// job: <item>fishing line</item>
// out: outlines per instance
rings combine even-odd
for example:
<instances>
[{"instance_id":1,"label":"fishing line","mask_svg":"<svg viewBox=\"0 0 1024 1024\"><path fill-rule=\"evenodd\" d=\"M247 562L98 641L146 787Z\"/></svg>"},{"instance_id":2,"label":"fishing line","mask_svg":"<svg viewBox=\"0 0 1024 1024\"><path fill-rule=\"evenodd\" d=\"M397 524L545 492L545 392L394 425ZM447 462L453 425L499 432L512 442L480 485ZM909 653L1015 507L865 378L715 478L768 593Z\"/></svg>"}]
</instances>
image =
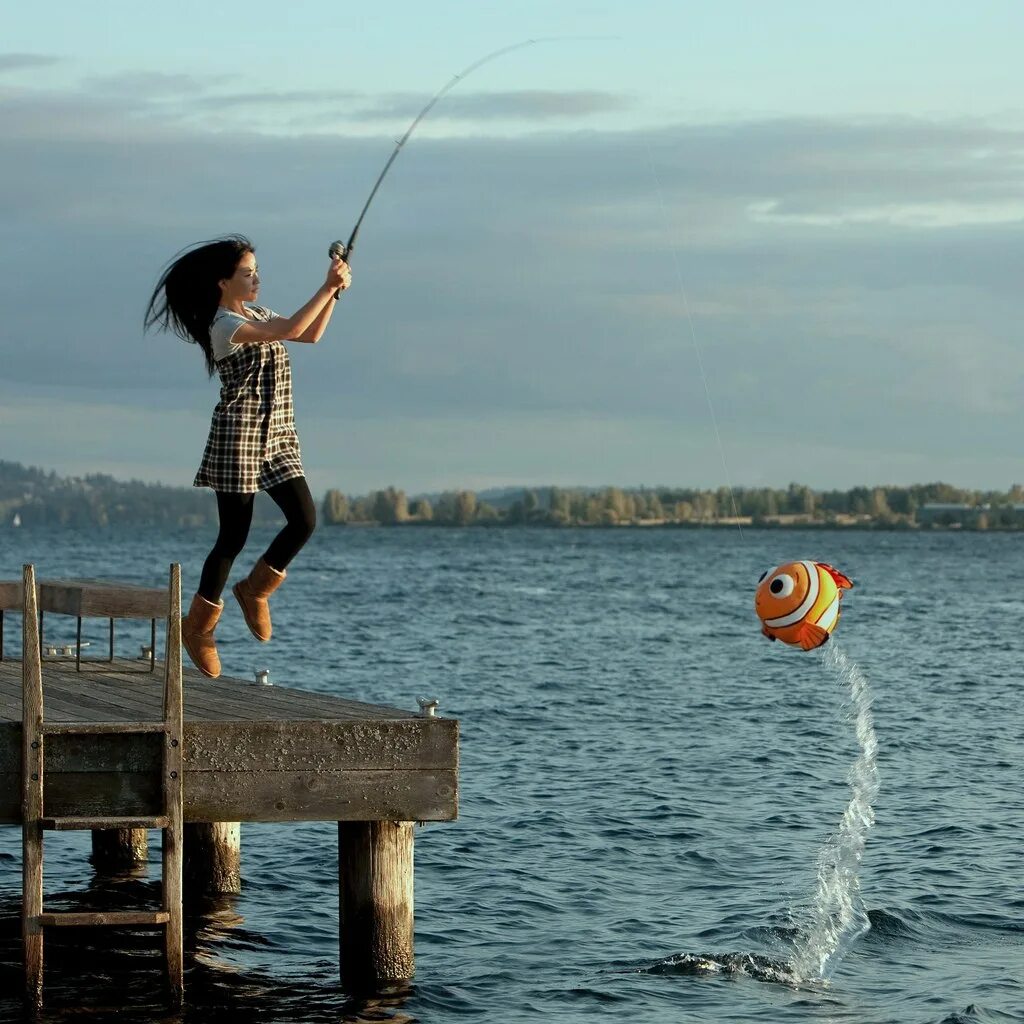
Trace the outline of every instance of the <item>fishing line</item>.
<instances>
[{"instance_id":1,"label":"fishing line","mask_svg":"<svg viewBox=\"0 0 1024 1024\"><path fill-rule=\"evenodd\" d=\"M677 249L669 233L669 244L673 259L679 291L682 297L691 339L702 381L712 424L724 472L732 510L741 538L743 533L728 465L715 411L705 367L692 316ZM656 184L664 222L668 224L668 209L663 187L655 165L649 141L645 139L645 145L652 174Z\"/></svg>"}]
</instances>

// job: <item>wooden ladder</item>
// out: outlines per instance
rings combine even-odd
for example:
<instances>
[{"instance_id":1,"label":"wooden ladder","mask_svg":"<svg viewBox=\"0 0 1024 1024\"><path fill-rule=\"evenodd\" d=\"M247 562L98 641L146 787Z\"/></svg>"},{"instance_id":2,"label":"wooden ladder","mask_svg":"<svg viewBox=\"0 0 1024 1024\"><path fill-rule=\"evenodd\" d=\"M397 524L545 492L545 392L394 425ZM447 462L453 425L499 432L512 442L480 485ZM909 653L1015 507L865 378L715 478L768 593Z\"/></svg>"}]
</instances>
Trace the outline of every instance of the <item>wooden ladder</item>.
<instances>
[{"instance_id":1,"label":"wooden ladder","mask_svg":"<svg viewBox=\"0 0 1024 1024\"><path fill-rule=\"evenodd\" d=\"M180 1006L183 994L182 863L182 706L180 565L170 565L162 720L141 722L45 722L44 715L37 590L33 565L23 566L23 765L22 790L23 841L23 896L22 919L26 1001L34 1007L42 1007L44 932L45 927L85 926L156 927L164 929L166 970L172 1005ZM43 912L43 832L51 830L140 829L162 829L162 905L160 910L113 912ZM113 734L163 733L162 780L162 808L160 813L142 816L46 816L44 808L45 740L51 735L106 735Z\"/></svg>"}]
</instances>

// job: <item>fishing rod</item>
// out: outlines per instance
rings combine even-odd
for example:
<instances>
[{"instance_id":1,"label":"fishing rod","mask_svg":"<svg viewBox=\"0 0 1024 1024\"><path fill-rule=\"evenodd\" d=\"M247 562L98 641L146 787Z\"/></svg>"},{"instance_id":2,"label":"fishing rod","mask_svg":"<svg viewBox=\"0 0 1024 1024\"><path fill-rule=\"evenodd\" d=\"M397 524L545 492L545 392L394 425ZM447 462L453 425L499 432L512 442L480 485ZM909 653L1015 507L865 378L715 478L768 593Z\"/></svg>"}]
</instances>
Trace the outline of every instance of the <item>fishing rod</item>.
<instances>
[{"instance_id":1,"label":"fishing rod","mask_svg":"<svg viewBox=\"0 0 1024 1024\"><path fill-rule=\"evenodd\" d=\"M460 81L478 68L492 60L518 49L533 45L544 40L539 39L530 39L502 48L487 55L473 63L457 74L435 94L414 119L404 134L399 140L376 181L350 235L347 243L336 239L329 248L330 259L344 259L347 263L351 263L351 256L359 230L368 209L388 171L414 130L434 106ZM341 289L334 294L335 301L340 298Z\"/></svg>"}]
</instances>

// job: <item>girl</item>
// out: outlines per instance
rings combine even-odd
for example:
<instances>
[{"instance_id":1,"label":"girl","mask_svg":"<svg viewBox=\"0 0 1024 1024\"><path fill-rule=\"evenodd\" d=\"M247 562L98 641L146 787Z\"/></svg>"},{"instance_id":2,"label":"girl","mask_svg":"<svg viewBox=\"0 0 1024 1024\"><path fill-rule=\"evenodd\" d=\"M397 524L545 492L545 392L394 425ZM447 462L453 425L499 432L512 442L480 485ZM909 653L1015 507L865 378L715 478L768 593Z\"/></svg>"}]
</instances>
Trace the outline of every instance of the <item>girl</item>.
<instances>
[{"instance_id":1,"label":"girl","mask_svg":"<svg viewBox=\"0 0 1024 1024\"><path fill-rule=\"evenodd\" d=\"M284 512L287 521L248 576L232 588L252 634L263 643L272 637L268 598L286 577L285 568L313 533L316 520L315 506L305 479L293 415L291 370L284 341L317 343L330 320L338 293L350 286L351 274L345 261L333 260L322 287L291 318L254 304L260 290L254 245L242 236L229 236L182 251L162 275L146 308L145 329L155 325L201 347L210 376L216 369L221 381L220 401L214 409L209 437L193 486L212 488L216 494L220 524L217 539L204 564L198 588L182 626L182 641L194 664L206 677L217 678L221 669L213 634L223 609L221 595L233 563L247 540L256 491L265 490Z\"/></svg>"}]
</instances>

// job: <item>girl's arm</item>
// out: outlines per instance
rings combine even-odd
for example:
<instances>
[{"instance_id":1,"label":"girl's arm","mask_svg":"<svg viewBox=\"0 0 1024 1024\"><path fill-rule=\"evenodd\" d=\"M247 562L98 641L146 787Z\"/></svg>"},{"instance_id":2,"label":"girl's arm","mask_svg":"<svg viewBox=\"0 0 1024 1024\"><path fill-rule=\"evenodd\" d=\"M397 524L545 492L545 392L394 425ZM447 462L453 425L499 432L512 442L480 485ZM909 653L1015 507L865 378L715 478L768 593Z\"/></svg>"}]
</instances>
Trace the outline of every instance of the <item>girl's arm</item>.
<instances>
[{"instance_id":1,"label":"girl's arm","mask_svg":"<svg viewBox=\"0 0 1024 1024\"><path fill-rule=\"evenodd\" d=\"M334 292L349 285L350 277L348 267L342 260L333 260L325 282L308 302L291 317L277 317L268 322L248 322L240 325L232 337L232 342L238 344L266 343L270 341L307 340L302 337L326 314L325 325L330 316Z\"/></svg>"},{"instance_id":2,"label":"girl's arm","mask_svg":"<svg viewBox=\"0 0 1024 1024\"><path fill-rule=\"evenodd\" d=\"M315 343L320 340L330 320L337 302L329 301L321 310L312 323L304 332L297 337L287 340L306 343ZM349 285L343 284L340 290L345 290Z\"/></svg>"}]
</instances>

